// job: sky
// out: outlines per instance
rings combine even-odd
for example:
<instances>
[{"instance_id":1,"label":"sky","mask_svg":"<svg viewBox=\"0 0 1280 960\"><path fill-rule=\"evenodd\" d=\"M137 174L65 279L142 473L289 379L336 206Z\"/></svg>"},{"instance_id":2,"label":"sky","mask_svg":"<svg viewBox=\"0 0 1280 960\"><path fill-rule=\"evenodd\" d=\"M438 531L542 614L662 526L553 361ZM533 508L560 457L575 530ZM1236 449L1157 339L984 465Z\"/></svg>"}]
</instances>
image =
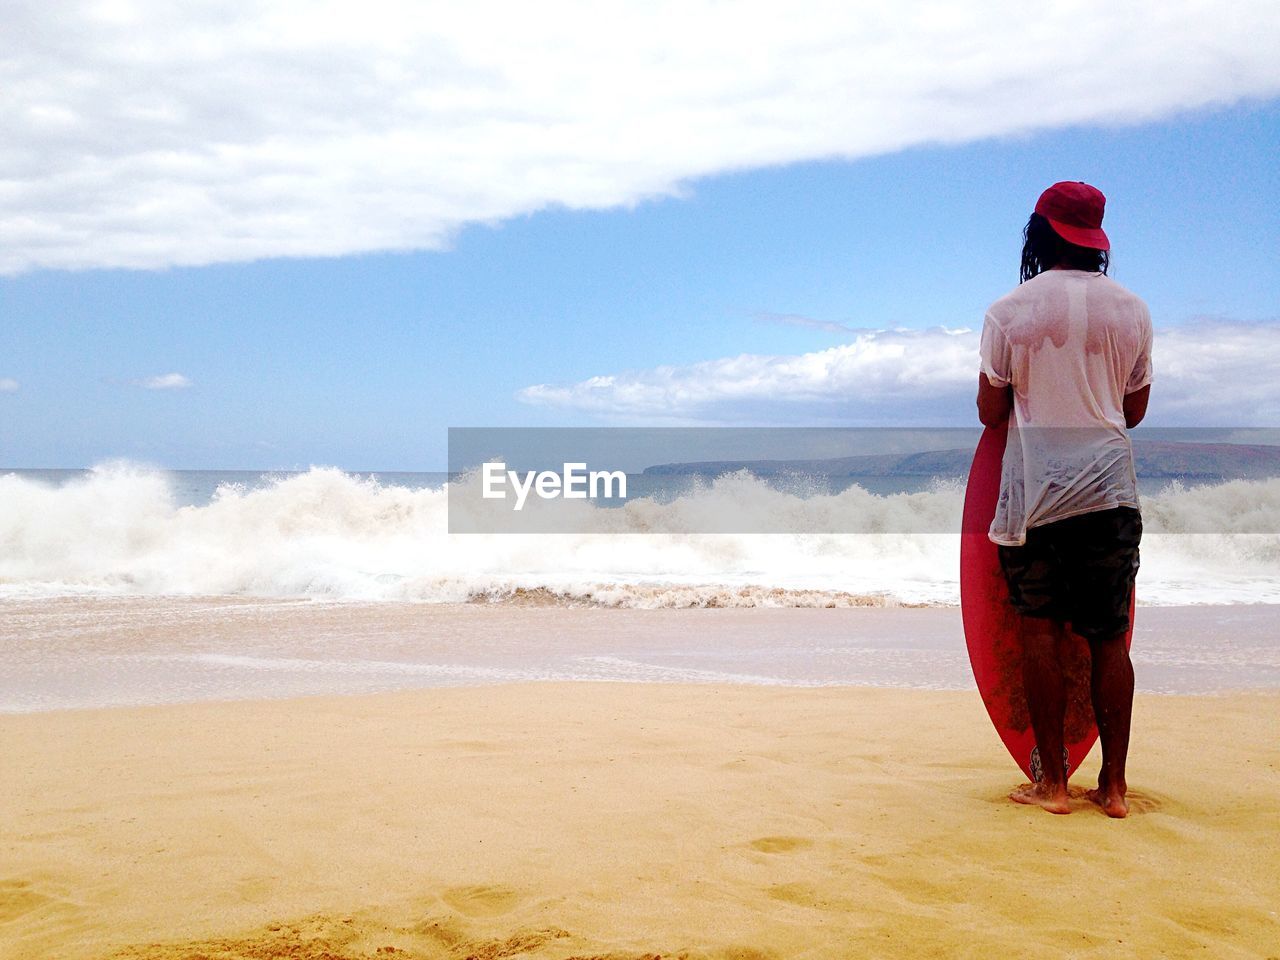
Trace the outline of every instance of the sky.
<instances>
[{"instance_id":1,"label":"sky","mask_svg":"<svg viewBox=\"0 0 1280 960\"><path fill-rule=\"evenodd\" d=\"M1106 192L1113 276L1148 301L1157 331L1152 425L1280 425L1280 174L1280 21L1268 2L1062 4L1030 21L1016 4L721 4L420 4L264 4L233 13L212 4L13 3L0 99L7 134L0 146L0 467L79 467L121 457L173 468L440 470L449 427L625 425L969 425L983 309L1016 283L1021 228L1041 189L1058 180L1087 180Z\"/></svg>"}]
</instances>

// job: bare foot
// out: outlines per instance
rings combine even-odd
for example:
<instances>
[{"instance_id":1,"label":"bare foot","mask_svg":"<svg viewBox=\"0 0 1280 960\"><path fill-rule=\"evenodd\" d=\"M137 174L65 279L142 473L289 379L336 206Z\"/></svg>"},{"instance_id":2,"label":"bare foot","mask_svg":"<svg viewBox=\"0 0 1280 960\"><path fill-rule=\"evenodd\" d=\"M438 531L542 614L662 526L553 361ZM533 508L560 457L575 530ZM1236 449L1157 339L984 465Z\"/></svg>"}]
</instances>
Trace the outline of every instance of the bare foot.
<instances>
[{"instance_id":1,"label":"bare foot","mask_svg":"<svg viewBox=\"0 0 1280 960\"><path fill-rule=\"evenodd\" d=\"M1069 796L1065 787L1055 788L1048 788L1043 784L1028 784L1019 788L1010 794L1010 799L1018 803L1039 806L1051 813L1058 814L1070 814Z\"/></svg>"},{"instance_id":2,"label":"bare foot","mask_svg":"<svg viewBox=\"0 0 1280 960\"><path fill-rule=\"evenodd\" d=\"M1088 800L1099 806L1109 817L1119 819L1125 818L1129 811L1128 802L1123 792L1110 792L1099 788L1087 791L1086 795Z\"/></svg>"}]
</instances>

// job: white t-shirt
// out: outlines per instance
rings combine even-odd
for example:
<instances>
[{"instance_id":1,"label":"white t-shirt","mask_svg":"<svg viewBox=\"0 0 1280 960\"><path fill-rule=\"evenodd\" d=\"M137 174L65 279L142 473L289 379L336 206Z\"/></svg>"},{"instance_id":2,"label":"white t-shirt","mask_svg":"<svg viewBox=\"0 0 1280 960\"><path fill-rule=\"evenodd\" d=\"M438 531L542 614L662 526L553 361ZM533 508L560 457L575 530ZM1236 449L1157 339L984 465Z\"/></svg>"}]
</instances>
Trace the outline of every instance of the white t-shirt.
<instances>
[{"instance_id":1,"label":"white t-shirt","mask_svg":"<svg viewBox=\"0 0 1280 960\"><path fill-rule=\"evenodd\" d=\"M1123 414L1123 397L1151 383L1152 324L1144 301L1102 274L1054 268L1023 283L988 308L981 340L981 369L994 387L1013 385L1013 399L999 497L989 536L997 544L1018 545L1025 543L1027 529L1079 514L1121 506L1139 507L1132 452Z\"/></svg>"}]
</instances>

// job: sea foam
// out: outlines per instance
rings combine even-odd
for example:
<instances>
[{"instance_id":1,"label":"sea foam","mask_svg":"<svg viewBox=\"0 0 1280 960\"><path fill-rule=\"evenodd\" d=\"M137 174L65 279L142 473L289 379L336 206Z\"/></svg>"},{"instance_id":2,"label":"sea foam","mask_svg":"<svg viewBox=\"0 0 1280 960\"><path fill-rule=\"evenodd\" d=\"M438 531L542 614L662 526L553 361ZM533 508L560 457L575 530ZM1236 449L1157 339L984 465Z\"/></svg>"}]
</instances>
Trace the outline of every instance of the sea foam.
<instances>
[{"instance_id":1,"label":"sea foam","mask_svg":"<svg viewBox=\"0 0 1280 960\"><path fill-rule=\"evenodd\" d=\"M644 499L613 510L586 502L558 503L553 509L586 511L585 534L448 534L448 491L443 487L416 489L320 467L251 486L223 485L205 505L180 505L170 474L134 464L114 461L58 486L10 473L0 478L0 597L80 594L213 595L434 602L493 601L638 607L743 606L947 605L958 602L959 534L935 532L958 529L964 490L957 483L941 483L920 493L877 495L855 486L836 494L781 490L745 473L727 475L665 503ZM1146 526L1138 597L1148 604L1280 602L1280 534L1248 531L1280 528L1280 479L1183 489L1175 485L1142 500ZM712 512L748 518L750 528L793 532L738 534L647 533L654 528L679 529L681 516L706 516ZM826 533L831 515L848 516L851 507L862 519L860 533Z\"/></svg>"}]
</instances>

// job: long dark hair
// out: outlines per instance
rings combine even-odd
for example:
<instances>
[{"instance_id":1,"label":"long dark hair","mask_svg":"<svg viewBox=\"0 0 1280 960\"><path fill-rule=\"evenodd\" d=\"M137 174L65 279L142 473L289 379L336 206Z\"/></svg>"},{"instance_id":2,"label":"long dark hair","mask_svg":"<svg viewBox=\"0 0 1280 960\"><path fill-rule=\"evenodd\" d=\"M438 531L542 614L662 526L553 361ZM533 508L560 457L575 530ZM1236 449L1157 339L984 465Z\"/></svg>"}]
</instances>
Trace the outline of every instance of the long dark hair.
<instances>
[{"instance_id":1,"label":"long dark hair","mask_svg":"<svg viewBox=\"0 0 1280 960\"><path fill-rule=\"evenodd\" d=\"M1055 266L1062 266L1066 268L1106 274L1109 267L1109 252L1070 243L1056 233L1046 218L1036 213L1032 213L1023 231L1023 245L1021 257L1020 282L1024 282Z\"/></svg>"}]
</instances>

